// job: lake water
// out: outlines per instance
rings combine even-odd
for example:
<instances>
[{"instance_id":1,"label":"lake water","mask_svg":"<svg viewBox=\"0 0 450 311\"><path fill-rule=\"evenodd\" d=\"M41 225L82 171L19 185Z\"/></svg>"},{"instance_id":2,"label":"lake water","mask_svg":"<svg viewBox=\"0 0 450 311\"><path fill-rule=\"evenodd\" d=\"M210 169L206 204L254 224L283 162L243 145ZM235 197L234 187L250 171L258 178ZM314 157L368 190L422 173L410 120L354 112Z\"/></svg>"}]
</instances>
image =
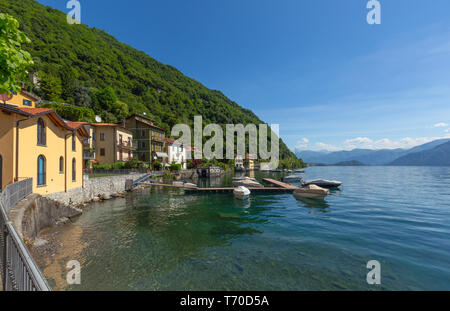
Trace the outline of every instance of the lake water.
<instances>
[{"instance_id":1,"label":"lake water","mask_svg":"<svg viewBox=\"0 0 450 311\"><path fill-rule=\"evenodd\" d=\"M44 269L46 276L53 279L63 277L67 261L75 259L81 263L81 285L62 286L70 290L450 290L450 168L431 167L312 167L307 169L305 179L321 178L342 180L342 191L332 193L324 202L299 202L290 194L254 194L247 203L235 200L231 194L185 195L179 190L148 189L130 194L125 198L95 204L74 223L66 227L61 241L65 246ZM367 285L366 276L369 271L366 267L369 260L378 260L381 264L381 286ZM222 179L207 181L208 186L226 185L231 183L231 175ZM258 180L267 175L257 174Z\"/></svg>"}]
</instances>

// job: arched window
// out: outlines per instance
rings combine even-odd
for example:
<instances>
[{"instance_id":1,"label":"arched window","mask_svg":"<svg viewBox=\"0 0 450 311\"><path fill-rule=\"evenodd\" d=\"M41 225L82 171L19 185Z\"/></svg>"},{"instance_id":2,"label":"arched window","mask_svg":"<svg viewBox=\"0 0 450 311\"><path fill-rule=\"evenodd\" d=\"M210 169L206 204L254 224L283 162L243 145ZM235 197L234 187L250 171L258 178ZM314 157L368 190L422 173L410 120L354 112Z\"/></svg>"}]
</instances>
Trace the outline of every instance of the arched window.
<instances>
[{"instance_id":1,"label":"arched window","mask_svg":"<svg viewBox=\"0 0 450 311\"><path fill-rule=\"evenodd\" d=\"M76 151L76 146L75 133L72 133L72 151Z\"/></svg>"},{"instance_id":2,"label":"arched window","mask_svg":"<svg viewBox=\"0 0 450 311\"><path fill-rule=\"evenodd\" d=\"M72 163L72 181L76 181L76 160L77 159L73 158Z\"/></svg>"},{"instance_id":3,"label":"arched window","mask_svg":"<svg viewBox=\"0 0 450 311\"><path fill-rule=\"evenodd\" d=\"M46 161L44 156L42 155L40 155L37 160L37 185L40 186L44 186L46 183Z\"/></svg>"},{"instance_id":4,"label":"arched window","mask_svg":"<svg viewBox=\"0 0 450 311\"><path fill-rule=\"evenodd\" d=\"M39 118L37 122L37 144L43 146L47 145L46 144L46 130L44 120L43 122L42 118Z\"/></svg>"},{"instance_id":5,"label":"arched window","mask_svg":"<svg viewBox=\"0 0 450 311\"><path fill-rule=\"evenodd\" d=\"M64 158L61 156L59 160L59 171L60 173L64 173Z\"/></svg>"}]
</instances>

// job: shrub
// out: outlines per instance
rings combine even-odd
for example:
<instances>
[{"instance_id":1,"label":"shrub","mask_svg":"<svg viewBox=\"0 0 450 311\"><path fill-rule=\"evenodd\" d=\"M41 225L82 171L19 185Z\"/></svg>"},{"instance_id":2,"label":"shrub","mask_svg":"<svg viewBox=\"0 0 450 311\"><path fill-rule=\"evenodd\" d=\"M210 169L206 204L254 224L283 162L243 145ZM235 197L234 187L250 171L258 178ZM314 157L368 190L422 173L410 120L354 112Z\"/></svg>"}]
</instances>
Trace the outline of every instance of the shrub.
<instances>
[{"instance_id":1,"label":"shrub","mask_svg":"<svg viewBox=\"0 0 450 311\"><path fill-rule=\"evenodd\" d=\"M170 166L170 170L173 171L180 171L182 167L181 164L172 163Z\"/></svg>"},{"instance_id":2,"label":"shrub","mask_svg":"<svg viewBox=\"0 0 450 311\"><path fill-rule=\"evenodd\" d=\"M156 169L161 169L162 167L162 163L158 161L154 161L156 162L153 162L153 168Z\"/></svg>"},{"instance_id":3,"label":"shrub","mask_svg":"<svg viewBox=\"0 0 450 311\"><path fill-rule=\"evenodd\" d=\"M108 164L93 164L93 169L96 170L108 170L112 169L112 166Z\"/></svg>"},{"instance_id":4,"label":"shrub","mask_svg":"<svg viewBox=\"0 0 450 311\"><path fill-rule=\"evenodd\" d=\"M112 165L113 169L125 169L125 162L117 162Z\"/></svg>"}]
</instances>

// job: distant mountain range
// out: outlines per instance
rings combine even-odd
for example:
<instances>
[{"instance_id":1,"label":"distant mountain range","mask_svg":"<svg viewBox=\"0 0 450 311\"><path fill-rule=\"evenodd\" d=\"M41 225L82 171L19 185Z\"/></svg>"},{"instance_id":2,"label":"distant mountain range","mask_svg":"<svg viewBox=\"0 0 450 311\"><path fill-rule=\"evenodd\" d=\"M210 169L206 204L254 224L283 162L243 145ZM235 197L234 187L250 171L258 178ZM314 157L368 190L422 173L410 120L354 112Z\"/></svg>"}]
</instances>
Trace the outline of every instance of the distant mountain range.
<instances>
[{"instance_id":1,"label":"distant mountain range","mask_svg":"<svg viewBox=\"0 0 450 311\"><path fill-rule=\"evenodd\" d=\"M403 166L412 166L410 165L419 166L450 166L450 142L448 142L431 149L412 153L406 155L401 157L390 163L390 165Z\"/></svg>"},{"instance_id":2,"label":"distant mountain range","mask_svg":"<svg viewBox=\"0 0 450 311\"><path fill-rule=\"evenodd\" d=\"M437 166L444 166L449 165L450 152L446 146L450 144L450 139L440 139L409 149L386 149L380 150L360 149L356 149L349 151L338 151L334 152L324 151L304 151L296 152L296 155L308 163L332 165L344 162L358 161L366 165L421 165L426 166L430 165Z\"/></svg>"}]
</instances>

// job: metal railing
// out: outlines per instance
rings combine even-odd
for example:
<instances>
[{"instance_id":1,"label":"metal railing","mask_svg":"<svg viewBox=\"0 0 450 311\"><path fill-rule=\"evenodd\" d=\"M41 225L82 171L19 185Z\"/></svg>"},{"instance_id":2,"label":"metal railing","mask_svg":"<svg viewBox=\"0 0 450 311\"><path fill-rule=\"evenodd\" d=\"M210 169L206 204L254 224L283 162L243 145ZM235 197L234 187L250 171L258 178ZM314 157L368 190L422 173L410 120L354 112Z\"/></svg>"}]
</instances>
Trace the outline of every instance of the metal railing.
<instances>
[{"instance_id":1,"label":"metal railing","mask_svg":"<svg viewBox=\"0 0 450 311\"><path fill-rule=\"evenodd\" d=\"M16 231L8 216L8 212L21 200L32 193L33 180L30 178L6 186L0 195L0 258L1 278L3 290L8 291L50 291L51 289L42 274L40 270L29 253L24 243Z\"/></svg>"},{"instance_id":2,"label":"metal railing","mask_svg":"<svg viewBox=\"0 0 450 311\"><path fill-rule=\"evenodd\" d=\"M83 159L86 160L92 160L96 159L96 154L94 150L94 152L88 151L83 151Z\"/></svg>"}]
</instances>

